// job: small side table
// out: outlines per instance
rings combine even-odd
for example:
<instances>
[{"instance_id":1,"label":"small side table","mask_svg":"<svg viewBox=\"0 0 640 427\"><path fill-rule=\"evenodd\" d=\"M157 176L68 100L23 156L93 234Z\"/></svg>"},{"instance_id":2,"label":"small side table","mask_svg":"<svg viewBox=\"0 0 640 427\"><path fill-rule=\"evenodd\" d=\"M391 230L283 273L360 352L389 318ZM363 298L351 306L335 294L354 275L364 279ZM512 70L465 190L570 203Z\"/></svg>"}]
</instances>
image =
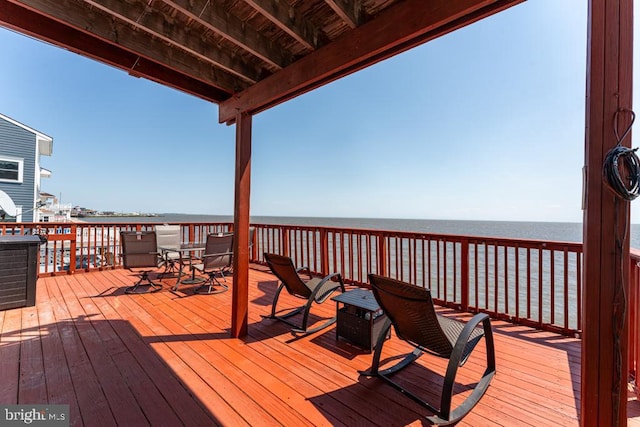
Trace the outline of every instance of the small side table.
<instances>
[{"instance_id":1,"label":"small side table","mask_svg":"<svg viewBox=\"0 0 640 427\"><path fill-rule=\"evenodd\" d=\"M372 292L365 289L355 289L338 295L332 298L337 304L336 339L343 338L358 346L363 348L371 352L374 348L385 320L386 316L380 308Z\"/></svg>"}]
</instances>

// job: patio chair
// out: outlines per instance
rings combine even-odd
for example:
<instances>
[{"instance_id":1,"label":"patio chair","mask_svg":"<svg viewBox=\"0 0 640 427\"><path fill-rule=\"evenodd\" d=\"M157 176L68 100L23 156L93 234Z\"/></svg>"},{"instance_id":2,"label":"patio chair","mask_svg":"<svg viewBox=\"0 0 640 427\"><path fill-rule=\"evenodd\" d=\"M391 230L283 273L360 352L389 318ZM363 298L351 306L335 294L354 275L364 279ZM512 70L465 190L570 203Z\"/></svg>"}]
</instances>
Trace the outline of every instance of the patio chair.
<instances>
[{"instance_id":1,"label":"patio chair","mask_svg":"<svg viewBox=\"0 0 640 427\"><path fill-rule=\"evenodd\" d=\"M280 284L276 291L272 305L272 313L264 318L277 319L293 327L292 334L309 334L320 330L336 322L335 316L318 326L313 328L307 326L310 309L313 303L322 304L336 289L345 292L344 282L340 273L333 273L321 278L312 278L310 274L308 280L304 280L300 277L299 273L305 270L309 272L307 266L296 269L291 258L274 254L264 253L265 259L274 275L280 280ZM306 300L305 305L295 308L285 309L284 314L277 314L277 302L283 289L293 296ZM291 322L287 319L302 312L302 322L298 324Z\"/></svg>"},{"instance_id":2,"label":"patio chair","mask_svg":"<svg viewBox=\"0 0 640 427\"><path fill-rule=\"evenodd\" d=\"M429 290L393 279L369 273L369 279L376 300L387 315L387 320L376 346L371 369L360 374L379 377L436 415L427 418L432 424L445 425L456 423L469 412L485 393L495 373L495 351L489 315L483 313L477 314L466 323L437 314ZM392 380L390 376L408 366L420 356L424 351L449 360L442 388L440 408L436 408ZM468 397L452 411L451 407L454 383L458 368L464 365L472 351L483 337L485 338L487 366L483 376ZM380 370L380 358L386 335L392 324L398 337L416 348L393 366ZM482 322L482 328L478 327Z\"/></svg>"},{"instance_id":3,"label":"patio chair","mask_svg":"<svg viewBox=\"0 0 640 427\"><path fill-rule=\"evenodd\" d=\"M149 278L149 273L160 266L161 259L157 250L157 241L155 231L134 231L130 232L124 231L120 233L122 249L121 253L124 267L131 271L138 270L141 279L132 286L126 288L124 293L131 294L136 294L154 292L162 290L162 284L154 282Z\"/></svg>"},{"instance_id":4,"label":"patio chair","mask_svg":"<svg viewBox=\"0 0 640 427\"><path fill-rule=\"evenodd\" d=\"M208 234L204 253L202 257L202 263L192 265L192 267L208 275L208 279L195 289L195 293L202 294L215 294L224 292L228 290L228 286L217 279L218 274L226 283L225 271L227 273L231 266L233 246L233 233L221 233L219 234ZM221 288L216 289L213 287L217 285Z\"/></svg>"},{"instance_id":5,"label":"patio chair","mask_svg":"<svg viewBox=\"0 0 640 427\"><path fill-rule=\"evenodd\" d=\"M180 251L181 245L181 225L155 225L155 233L156 231L158 251L161 255L164 270L160 275L161 278L168 274L177 272L179 282L182 272L183 266L182 259L182 255Z\"/></svg>"}]
</instances>

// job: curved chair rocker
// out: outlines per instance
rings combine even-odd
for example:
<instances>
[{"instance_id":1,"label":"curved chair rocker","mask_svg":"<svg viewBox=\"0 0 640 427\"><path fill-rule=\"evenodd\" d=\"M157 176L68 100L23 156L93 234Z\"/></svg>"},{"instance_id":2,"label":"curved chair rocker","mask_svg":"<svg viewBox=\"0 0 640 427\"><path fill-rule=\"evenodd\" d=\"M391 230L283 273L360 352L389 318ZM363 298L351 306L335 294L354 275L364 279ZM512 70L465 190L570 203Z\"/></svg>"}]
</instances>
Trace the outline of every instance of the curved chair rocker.
<instances>
[{"instance_id":1,"label":"curved chair rocker","mask_svg":"<svg viewBox=\"0 0 640 427\"><path fill-rule=\"evenodd\" d=\"M266 318L279 320L291 326L293 334L309 334L325 328L336 322L336 316L316 327L310 329L307 325L310 309L314 302L321 304L335 291L339 289L345 292L343 279L339 273L333 273L321 278L311 278L305 282L298 273L305 270L309 271L307 267L296 269L291 258L275 254L263 253L266 261L274 275L280 280L280 284L276 291L272 305L272 310L270 316L262 316ZM308 300L305 305L290 309L283 314L278 315L276 307L280 294L284 288L295 297ZM300 325L290 322L287 318L303 312L302 321ZM331 280L336 277L337 281Z\"/></svg>"},{"instance_id":2,"label":"curved chair rocker","mask_svg":"<svg viewBox=\"0 0 640 427\"><path fill-rule=\"evenodd\" d=\"M149 277L150 272L159 267L160 258L157 249L156 233L153 231L124 231L119 234L121 238L123 266L133 272L133 269L141 269L139 281L132 286L126 288L124 293L131 294L140 294L160 291L162 288L162 284L154 282Z\"/></svg>"},{"instance_id":3,"label":"curved chair rocker","mask_svg":"<svg viewBox=\"0 0 640 427\"><path fill-rule=\"evenodd\" d=\"M218 280L216 276L219 274L226 283L225 271L231 268L232 257L233 253L233 233L227 233L225 234L208 234L203 255L201 264L194 264L192 267L208 275L207 280L195 289L194 293L201 294L215 294L222 293L228 290L228 286ZM213 288L218 285L218 289Z\"/></svg>"},{"instance_id":4,"label":"curved chair rocker","mask_svg":"<svg viewBox=\"0 0 640 427\"><path fill-rule=\"evenodd\" d=\"M421 405L434 412L435 416L427 417L428 421L437 425L449 425L457 422L471 410L484 394L495 373L495 351L489 315L479 313L466 323L436 314L430 290L389 278L369 273L369 278L376 300L387 315L387 320L379 336L370 370L360 373L367 376L378 376ZM440 409L436 408L390 379L389 376L407 366L421 355L423 351L449 360L442 391ZM452 411L451 404L454 383L458 368L462 366L483 336L485 337L487 357L487 367L481 379L466 400ZM380 371L380 357L385 338L392 324L398 337L415 346L415 350L404 357L399 363ZM477 327L481 322L483 327Z\"/></svg>"}]
</instances>

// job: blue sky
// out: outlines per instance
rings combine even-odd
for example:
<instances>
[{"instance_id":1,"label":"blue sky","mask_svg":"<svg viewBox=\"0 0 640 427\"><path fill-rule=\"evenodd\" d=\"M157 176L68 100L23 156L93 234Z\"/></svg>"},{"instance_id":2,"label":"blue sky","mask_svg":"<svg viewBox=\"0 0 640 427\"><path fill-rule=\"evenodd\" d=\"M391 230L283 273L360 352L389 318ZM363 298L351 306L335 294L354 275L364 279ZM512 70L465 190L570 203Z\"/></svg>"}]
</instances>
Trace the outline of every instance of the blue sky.
<instances>
[{"instance_id":1,"label":"blue sky","mask_svg":"<svg viewBox=\"0 0 640 427\"><path fill-rule=\"evenodd\" d=\"M253 117L252 195L251 213L257 215L548 221L581 222L581 169L584 162L584 111L587 1L581 0L532 0ZM61 197L62 202L101 210L214 214L225 215L233 213L235 127L218 124L216 105L15 33L0 28L0 88L0 112L54 138L53 157L43 157L43 165L54 174L43 182L43 190ZM640 222L640 216L632 204L632 222Z\"/></svg>"}]
</instances>

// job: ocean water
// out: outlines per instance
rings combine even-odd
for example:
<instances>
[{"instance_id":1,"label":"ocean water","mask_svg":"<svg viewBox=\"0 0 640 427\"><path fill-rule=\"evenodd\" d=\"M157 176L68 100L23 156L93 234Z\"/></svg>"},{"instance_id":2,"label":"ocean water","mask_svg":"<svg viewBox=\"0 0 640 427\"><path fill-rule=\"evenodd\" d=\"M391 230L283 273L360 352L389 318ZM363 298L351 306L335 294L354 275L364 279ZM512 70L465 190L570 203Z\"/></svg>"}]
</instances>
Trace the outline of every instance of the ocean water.
<instances>
[{"instance_id":1,"label":"ocean water","mask_svg":"<svg viewBox=\"0 0 640 427\"><path fill-rule=\"evenodd\" d=\"M490 245L470 247L471 254L469 260L470 298L479 308L563 326L576 330L581 328L578 321L576 254L546 251L540 253L522 248L515 250ZM439 220L260 216L255 216L250 219L253 224L319 226L373 230L382 230L438 234L447 234L474 237L491 237L578 243L582 242L582 223ZM410 264L409 242L405 239L398 240L390 239L387 243L391 259L389 273L398 277L405 276L408 280L415 268L413 281L417 284L430 287L437 298L453 301L455 297L454 289L460 292L461 274L456 265L460 265L460 252L454 252L455 245L431 240L427 246L428 256L426 264L420 254L425 251L425 247L415 246L417 260L413 270ZM232 222L232 216L173 214L163 214L155 217L131 217L87 218L87 222L124 223L135 222L158 223L189 223ZM336 269L346 277L356 280L366 279L367 265L360 271L347 261L340 260ZM640 248L640 227L631 227L631 247ZM403 262L399 265L392 260L399 255L396 246L400 244ZM353 242L349 237L347 253L352 255ZM302 240L307 239L306 235L301 234L299 247L305 246ZM523 285L516 289L516 276ZM375 268L375 249L371 268ZM443 250L442 265L438 254ZM310 264L309 260L299 259L302 263ZM533 266L528 278L529 265ZM337 255L329 253L331 266L331 257ZM338 235L338 239L342 242L343 237Z\"/></svg>"},{"instance_id":2,"label":"ocean water","mask_svg":"<svg viewBox=\"0 0 640 427\"><path fill-rule=\"evenodd\" d=\"M487 237L497 237L538 240L572 242L582 242L582 223L546 222L489 221L437 220L371 218L292 217L276 216L252 216L250 222L258 224L283 224L324 226L344 228L352 228L432 233ZM88 222L156 222L160 223L201 222L233 222L233 216L215 215L202 215L165 213L155 217L122 217L82 218ZM640 248L640 225L631 225L630 244L635 248Z\"/></svg>"}]
</instances>

